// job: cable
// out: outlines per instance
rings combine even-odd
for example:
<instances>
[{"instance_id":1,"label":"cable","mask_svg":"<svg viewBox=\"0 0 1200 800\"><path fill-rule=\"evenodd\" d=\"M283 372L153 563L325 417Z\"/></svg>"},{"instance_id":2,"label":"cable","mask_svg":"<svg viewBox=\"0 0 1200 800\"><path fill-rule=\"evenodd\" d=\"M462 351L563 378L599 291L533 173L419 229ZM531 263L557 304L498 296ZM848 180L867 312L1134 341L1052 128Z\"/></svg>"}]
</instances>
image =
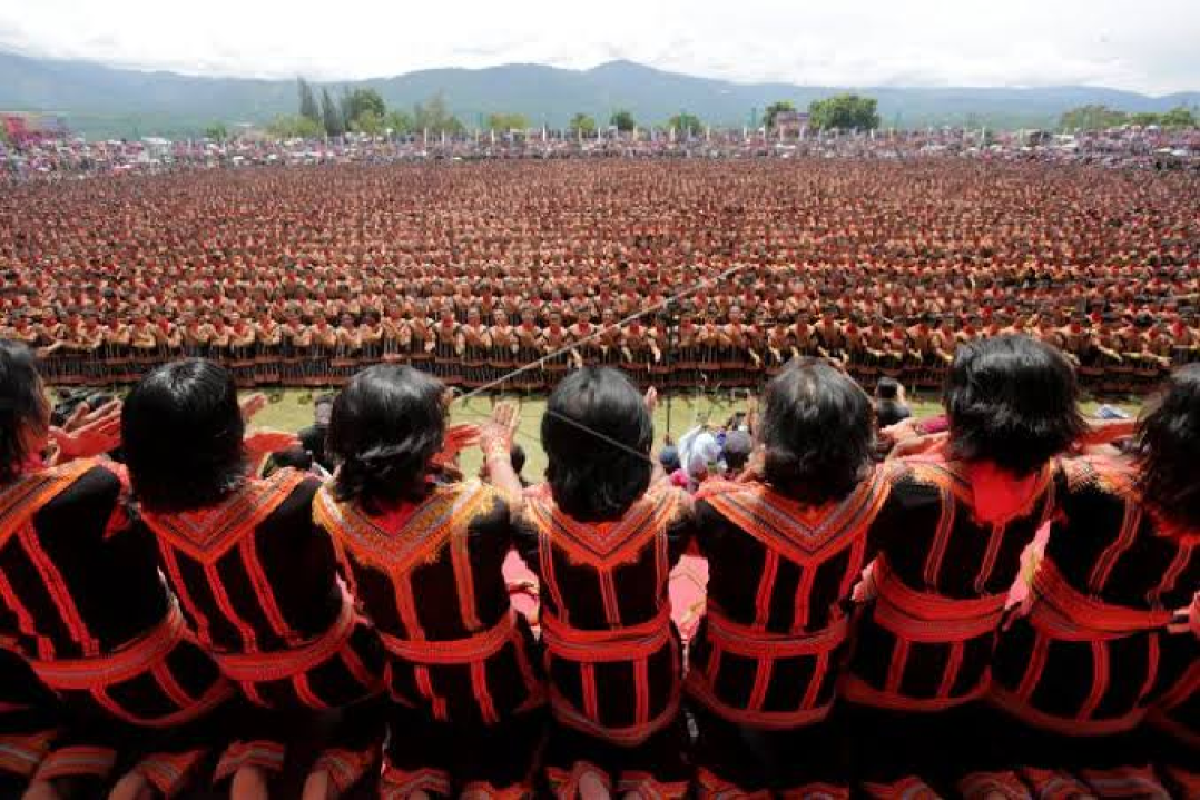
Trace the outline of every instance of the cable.
<instances>
[{"instance_id":1,"label":"cable","mask_svg":"<svg viewBox=\"0 0 1200 800\"><path fill-rule=\"evenodd\" d=\"M465 401L494 388L527 371L540 367L547 362L569 352L575 348L600 337L606 332L598 328L595 332L553 352L547 354L467 393L455 398L455 402ZM706 278L698 284L668 297L651 307L630 315L618 321L616 327L621 328L642 317L660 310L679 300L707 287L709 283ZM751 266L750 264L741 264L722 272L714 280L726 279Z\"/></svg>"},{"instance_id":2,"label":"cable","mask_svg":"<svg viewBox=\"0 0 1200 800\"><path fill-rule=\"evenodd\" d=\"M653 458L626 445L579 422L547 408L543 411L544 415L550 416L587 433L617 449L624 451L637 458L647 460L653 467L655 463ZM528 441L540 447L541 443L530 435L520 431L518 425L518 429L514 431L514 436L519 435ZM471 409L461 409L470 415L478 418L491 420L491 416Z\"/></svg>"}]
</instances>

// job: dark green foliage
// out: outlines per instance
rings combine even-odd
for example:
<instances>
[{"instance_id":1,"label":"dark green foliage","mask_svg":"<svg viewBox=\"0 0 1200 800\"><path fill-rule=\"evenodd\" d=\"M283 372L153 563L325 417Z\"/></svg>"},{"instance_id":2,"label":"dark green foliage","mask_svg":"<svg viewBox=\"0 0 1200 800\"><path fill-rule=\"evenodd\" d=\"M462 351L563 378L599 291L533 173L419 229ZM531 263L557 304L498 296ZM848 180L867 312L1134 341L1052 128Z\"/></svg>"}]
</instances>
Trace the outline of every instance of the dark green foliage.
<instances>
[{"instance_id":1,"label":"dark green foliage","mask_svg":"<svg viewBox=\"0 0 1200 800\"><path fill-rule=\"evenodd\" d=\"M573 133L581 133L585 136L589 136L595 133L597 126L595 119L591 115L581 112L577 112L572 116L569 127Z\"/></svg>"},{"instance_id":2,"label":"dark green foliage","mask_svg":"<svg viewBox=\"0 0 1200 800\"><path fill-rule=\"evenodd\" d=\"M769 129L773 128L775 124L775 120L779 112L795 110L795 105L790 101L778 101L774 102L766 108L764 125Z\"/></svg>"},{"instance_id":3,"label":"dark green foliage","mask_svg":"<svg viewBox=\"0 0 1200 800\"><path fill-rule=\"evenodd\" d=\"M304 118L317 122L321 122L321 115L312 87L303 77L297 79L297 83L299 98L299 115Z\"/></svg>"},{"instance_id":4,"label":"dark green foliage","mask_svg":"<svg viewBox=\"0 0 1200 800\"><path fill-rule=\"evenodd\" d=\"M699 134L703 128L701 121L697 116L684 112L670 118L667 123L667 128L674 128L682 136L694 136Z\"/></svg>"},{"instance_id":5,"label":"dark green foliage","mask_svg":"<svg viewBox=\"0 0 1200 800\"><path fill-rule=\"evenodd\" d=\"M341 136L344 132L344 120L341 108L335 103L330 94L328 88L323 88L322 93L322 119L326 135L332 137Z\"/></svg>"},{"instance_id":6,"label":"dark green foliage","mask_svg":"<svg viewBox=\"0 0 1200 800\"><path fill-rule=\"evenodd\" d=\"M610 118L610 125L615 126L620 132L627 132L632 130L637 125L630 110L620 109L613 112Z\"/></svg>"},{"instance_id":7,"label":"dark green foliage","mask_svg":"<svg viewBox=\"0 0 1200 800\"><path fill-rule=\"evenodd\" d=\"M880 123L880 117L877 110L877 100L848 93L814 101L809 104L809 125L817 129L860 130L868 130L878 128Z\"/></svg>"}]
</instances>

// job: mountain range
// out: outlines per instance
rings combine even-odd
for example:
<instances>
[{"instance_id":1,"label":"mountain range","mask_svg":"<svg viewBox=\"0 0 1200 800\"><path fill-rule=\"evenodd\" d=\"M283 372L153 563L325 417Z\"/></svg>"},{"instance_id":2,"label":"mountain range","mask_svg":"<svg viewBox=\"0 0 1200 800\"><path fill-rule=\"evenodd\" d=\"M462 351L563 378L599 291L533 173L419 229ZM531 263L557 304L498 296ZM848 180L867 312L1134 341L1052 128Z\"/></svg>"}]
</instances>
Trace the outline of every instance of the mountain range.
<instances>
[{"instance_id":1,"label":"mountain range","mask_svg":"<svg viewBox=\"0 0 1200 800\"><path fill-rule=\"evenodd\" d=\"M1078 86L1031 88L932 88L799 86L782 83L738 83L668 72L629 61L612 61L583 71L532 64L512 64L482 69L430 69L384 78L324 84L341 93L341 87L377 89L389 107L406 107L442 92L448 107L471 128L492 112L522 113L535 125L564 126L575 111L589 113L603 124L615 108L628 108L641 125L660 124L683 109L711 125L746 126L773 101L790 100L802 109L812 100L849 90L877 98L884 126L985 125L992 127L1053 127L1062 111L1086 104L1101 104L1127 111L1163 111L1181 104L1200 105L1200 91L1155 97L1124 90ZM0 110L33 111L62 115L72 129L93 136L195 135L214 122L262 124L281 114L296 114L297 94L295 81L187 76L170 72L118 68L88 61L50 59L0 52Z\"/></svg>"}]
</instances>

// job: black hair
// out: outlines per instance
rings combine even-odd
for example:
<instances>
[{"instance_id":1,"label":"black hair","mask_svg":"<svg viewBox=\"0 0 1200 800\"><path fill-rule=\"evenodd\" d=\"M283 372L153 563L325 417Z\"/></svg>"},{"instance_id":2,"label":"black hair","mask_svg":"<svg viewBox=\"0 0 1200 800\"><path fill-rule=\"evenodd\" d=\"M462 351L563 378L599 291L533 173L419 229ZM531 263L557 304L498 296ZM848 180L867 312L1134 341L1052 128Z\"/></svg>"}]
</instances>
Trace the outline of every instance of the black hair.
<instances>
[{"instance_id":1,"label":"black hair","mask_svg":"<svg viewBox=\"0 0 1200 800\"><path fill-rule=\"evenodd\" d=\"M668 475L682 468L678 448L674 446L665 446L659 453L659 462L664 470Z\"/></svg>"},{"instance_id":2,"label":"black hair","mask_svg":"<svg viewBox=\"0 0 1200 800\"><path fill-rule=\"evenodd\" d=\"M548 459L547 477L555 502L566 513L581 522L618 519L649 488L652 468L649 457L653 434L650 414L640 394L623 374L613 369L588 367L571 374L558 385L550 397L541 426L542 443Z\"/></svg>"},{"instance_id":3,"label":"black hair","mask_svg":"<svg viewBox=\"0 0 1200 800\"><path fill-rule=\"evenodd\" d=\"M247 468L243 441L245 430L233 375L221 365L202 359L189 359L163 365L145 375L123 403L121 422L123 449L135 497L140 505L153 512L182 512L216 504L245 483Z\"/></svg>"},{"instance_id":4,"label":"black hair","mask_svg":"<svg viewBox=\"0 0 1200 800\"><path fill-rule=\"evenodd\" d=\"M723 455L726 466L729 473L736 473L741 471L747 464L753 448L753 442L749 434L741 431L733 431L727 434L723 450Z\"/></svg>"},{"instance_id":5,"label":"black hair","mask_svg":"<svg viewBox=\"0 0 1200 800\"><path fill-rule=\"evenodd\" d=\"M340 467L335 483L335 494L339 500L354 502L369 513L379 513L409 500L419 499L424 493L425 478L431 459L442 449L445 427L442 382L409 366L377 365L358 372L334 401L328 430L327 449L329 455Z\"/></svg>"},{"instance_id":6,"label":"black hair","mask_svg":"<svg viewBox=\"0 0 1200 800\"><path fill-rule=\"evenodd\" d=\"M1078 407L1078 387L1074 370L1064 355L1056 348L1026 336L1008 335L966 342L958 348L948 372L944 392L944 403L948 417L950 454L964 462L989 462L1018 477L1033 473L1053 457L1067 449L1086 427Z\"/></svg>"},{"instance_id":7,"label":"black hair","mask_svg":"<svg viewBox=\"0 0 1200 800\"><path fill-rule=\"evenodd\" d=\"M805 358L794 362L768 384L764 399L764 411L760 428L760 443L765 446L765 480L779 491L807 503L816 504L843 498L853 490L864 477L873 460L874 442L874 412L870 399L856 382L821 359Z\"/></svg>"},{"instance_id":8,"label":"black hair","mask_svg":"<svg viewBox=\"0 0 1200 800\"><path fill-rule=\"evenodd\" d=\"M511 466L515 474L520 476L526 462L526 454L522 446L518 443L514 443L511 448L510 459Z\"/></svg>"},{"instance_id":9,"label":"black hair","mask_svg":"<svg viewBox=\"0 0 1200 800\"><path fill-rule=\"evenodd\" d=\"M296 447L272 453L269 457L263 471L264 477L268 477L281 469L294 468L304 472L310 470L314 460L312 454L300 447Z\"/></svg>"},{"instance_id":10,"label":"black hair","mask_svg":"<svg viewBox=\"0 0 1200 800\"><path fill-rule=\"evenodd\" d=\"M875 393L878 398L887 400L896 399L898 395L900 384L895 378L889 377L881 377L877 383Z\"/></svg>"},{"instance_id":11,"label":"black hair","mask_svg":"<svg viewBox=\"0 0 1200 800\"><path fill-rule=\"evenodd\" d=\"M95 410L117 399L115 395L105 392L96 392L88 394L85 400L91 410Z\"/></svg>"},{"instance_id":12,"label":"black hair","mask_svg":"<svg viewBox=\"0 0 1200 800\"><path fill-rule=\"evenodd\" d=\"M1196 471L1200 460L1200 365L1193 364L1177 370L1170 378L1159 396L1141 422L1139 454L1140 468L1139 488L1146 502L1169 518L1194 527L1200 525L1200 474Z\"/></svg>"},{"instance_id":13,"label":"black hair","mask_svg":"<svg viewBox=\"0 0 1200 800\"><path fill-rule=\"evenodd\" d=\"M43 385L38 372L36 359L33 352L23 343L0 339L0 484L7 484L16 478L32 454L27 451L26 431L30 429L39 432L44 431L48 423L48 404L43 394Z\"/></svg>"}]
</instances>

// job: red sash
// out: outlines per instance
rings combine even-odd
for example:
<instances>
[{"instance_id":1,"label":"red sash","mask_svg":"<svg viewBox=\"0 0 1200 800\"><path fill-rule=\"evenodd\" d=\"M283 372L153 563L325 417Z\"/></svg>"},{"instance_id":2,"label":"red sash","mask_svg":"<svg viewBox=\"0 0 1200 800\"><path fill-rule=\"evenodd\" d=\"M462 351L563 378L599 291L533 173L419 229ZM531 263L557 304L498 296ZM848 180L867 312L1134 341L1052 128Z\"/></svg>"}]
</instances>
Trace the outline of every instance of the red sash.
<instances>
[{"instance_id":1,"label":"red sash","mask_svg":"<svg viewBox=\"0 0 1200 800\"><path fill-rule=\"evenodd\" d=\"M934 643L967 641L995 630L1000 624L1007 600L1007 593L989 595L972 600L950 599L939 594L918 591L905 586L890 570L884 557L875 561L874 575L877 591L875 621L905 641Z\"/></svg>"},{"instance_id":2,"label":"red sash","mask_svg":"<svg viewBox=\"0 0 1200 800\"><path fill-rule=\"evenodd\" d=\"M484 662L499 652L517 634L513 612L506 615L492 628L467 638L451 640L420 640L404 639L380 632L380 637L386 649L395 656L415 664L426 665L451 665Z\"/></svg>"},{"instance_id":3,"label":"red sash","mask_svg":"<svg viewBox=\"0 0 1200 800\"><path fill-rule=\"evenodd\" d=\"M898 641L891 656L886 684L883 689L876 688L857 675L850 675L845 688L845 696L852 701L876 707L908 711L933 711L944 710L983 697L990 685L990 674L985 671L978 685L963 694L951 695L958 675L966 641L994 632L1001 623L1007 599L1007 592L971 600L953 600L937 594L917 591L906 586L891 573L884 557L875 560L874 574L878 593L874 610L874 622L894 635ZM910 644L946 645L949 650L949 659L935 696L927 698L910 697L900 690Z\"/></svg>"},{"instance_id":4,"label":"red sash","mask_svg":"<svg viewBox=\"0 0 1200 800\"><path fill-rule=\"evenodd\" d=\"M163 667L176 646L189 637L185 621L176 603L172 602L164 619L159 625L141 637L111 653L74 660L29 660L30 668L47 686L56 691L92 692L100 694L101 702L109 712L129 723L147 727L166 728L196 719L222 703L234 693L234 687L225 681L214 681L202 696L191 699L189 704L168 715L147 720L130 713L107 696L107 687L151 673Z\"/></svg>"},{"instance_id":5,"label":"red sash","mask_svg":"<svg viewBox=\"0 0 1200 800\"><path fill-rule=\"evenodd\" d=\"M748 707L734 706L719 696L714 677L693 668L687 680L689 694L722 718L751 727L780 730L790 729L820 721L827 716L832 706L832 699L818 706L817 696L837 649L846 642L849 632L849 618L841 617L822 630L803 635L766 633L731 621L717 609L710 607L707 617L706 638L711 648L709 660L718 663L721 655L727 653L757 661L755 687ZM768 685L767 681L760 680L764 672L769 677L772 664L778 659L810 656L817 662L807 683L808 687L800 706L791 710L766 711L761 708Z\"/></svg>"},{"instance_id":6,"label":"red sash","mask_svg":"<svg viewBox=\"0 0 1200 800\"><path fill-rule=\"evenodd\" d=\"M1086 596L1068 583L1051 559L1046 558L1041 563L1034 577L1034 590L1038 599L1031 616L1031 623L1053 637L1070 641L1089 641L1120 638L1132 633L1164 628L1171 622L1173 614L1168 610L1140 610L1103 602Z\"/></svg>"}]
</instances>

